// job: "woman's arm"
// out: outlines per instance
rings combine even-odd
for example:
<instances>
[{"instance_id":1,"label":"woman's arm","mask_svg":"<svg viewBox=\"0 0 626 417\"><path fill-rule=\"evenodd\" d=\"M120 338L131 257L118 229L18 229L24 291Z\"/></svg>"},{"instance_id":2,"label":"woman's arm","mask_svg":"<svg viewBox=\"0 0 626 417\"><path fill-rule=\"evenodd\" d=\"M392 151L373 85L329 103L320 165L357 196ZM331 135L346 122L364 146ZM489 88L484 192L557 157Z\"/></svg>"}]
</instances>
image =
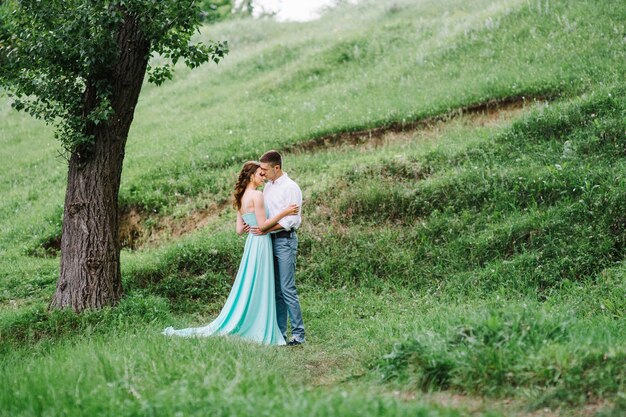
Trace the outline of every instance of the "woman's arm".
<instances>
[{"instance_id":1,"label":"woman's arm","mask_svg":"<svg viewBox=\"0 0 626 417\"><path fill-rule=\"evenodd\" d=\"M254 202L255 214L257 221L259 230L262 232L266 232L267 231L277 224L279 220L286 216L298 213L299 209L298 205L292 204L285 209L270 219L266 218L263 196L261 192L257 192L254 197Z\"/></svg>"},{"instance_id":2,"label":"woman's arm","mask_svg":"<svg viewBox=\"0 0 626 417\"><path fill-rule=\"evenodd\" d=\"M243 234L246 231L245 228L246 225L239 211L237 211L236 229L236 233L239 235Z\"/></svg>"}]
</instances>

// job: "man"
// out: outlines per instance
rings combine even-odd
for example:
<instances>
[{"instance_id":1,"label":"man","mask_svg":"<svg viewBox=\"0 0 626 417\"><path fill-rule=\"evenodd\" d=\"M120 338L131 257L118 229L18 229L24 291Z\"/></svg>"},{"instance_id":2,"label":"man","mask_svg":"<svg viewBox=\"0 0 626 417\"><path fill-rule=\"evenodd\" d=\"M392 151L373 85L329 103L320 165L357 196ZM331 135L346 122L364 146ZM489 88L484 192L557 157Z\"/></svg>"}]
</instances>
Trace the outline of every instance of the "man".
<instances>
[{"instance_id":1,"label":"man","mask_svg":"<svg viewBox=\"0 0 626 417\"><path fill-rule=\"evenodd\" d=\"M270 231L273 247L275 274L275 289L277 320L279 328L287 341L287 313L290 319L292 330L292 338L287 344L291 346L299 345L305 342L305 333L300 304L295 283L295 271L298 242L296 231L301 223L301 209L298 214L284 217ZM264 200L269 212L271 218L292 203L302 207L302 194L299 187L282 169L282 156L276 151L269 151L260 157L261 170L267 181L263 191Z\"/></svg>"}]
</instances>

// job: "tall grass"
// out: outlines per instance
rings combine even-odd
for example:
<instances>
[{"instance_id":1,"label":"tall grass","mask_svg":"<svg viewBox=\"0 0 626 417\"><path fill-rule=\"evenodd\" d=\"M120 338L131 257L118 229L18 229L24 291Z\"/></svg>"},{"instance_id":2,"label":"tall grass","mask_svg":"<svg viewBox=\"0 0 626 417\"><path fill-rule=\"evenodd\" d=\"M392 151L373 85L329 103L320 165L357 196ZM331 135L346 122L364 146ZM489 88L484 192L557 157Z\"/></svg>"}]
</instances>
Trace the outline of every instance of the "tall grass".
<instances>
[{"instance_id":1,"label":"tall grass","mask_svg":"<svg viewBox=\"0 0 626 417\"><path fill-rule=\"evenodd\" d=\"M111 322L107 332L91 331L42 344L5 353L1 358L0 376L5 382L0 389L0 415L12 416L29 415L177 415L272 415L296 412L308 415L375 416L385 415L464 416L470 413L419 401L406 402L393 396L378 392L377 375L360 384L358 375L368 371L361 362L364 356L373 361L381 351L376 340L393 337L413 326L413 320L395 325L393 318L402 311L416 305L412 297L398 296L386 312L375 310L381 305L366 291L337 290L331 293L314 291L303 303L309 313L309 344L300 349L266 347L226 338L192 339L171 339L162 337L159 331L168 318L164 315L151 322L150 315L126 310L120 323ZM354 383L343 382L346 367L357 376ZM354 326L353 320L361 321L362 326Z\"/></svg>"},{"instance_id":2,"label":"tall grass","mask_svg":"<svg viewBox=\"0 0 626 417\"><path fill-rule=\"evenodd\" d=\"M500 396L531 395L536 405L557 405L569 402L577 404L611 397L623 390L626 379L626 352L623 347L614 343L614 337L623 338L623 320L618 322L606 317L598 317L591 320L577 320L573 312L556 309L545 311L538 304L507 305L488 309L465 317L447 318L447 322L439 328L419 333L394 345L390 353L383 357L378 368L386 380L394 379L403 384L409 384L425 390L444 389L457 389L466 392Z\"/></svg>"}]
</instances>

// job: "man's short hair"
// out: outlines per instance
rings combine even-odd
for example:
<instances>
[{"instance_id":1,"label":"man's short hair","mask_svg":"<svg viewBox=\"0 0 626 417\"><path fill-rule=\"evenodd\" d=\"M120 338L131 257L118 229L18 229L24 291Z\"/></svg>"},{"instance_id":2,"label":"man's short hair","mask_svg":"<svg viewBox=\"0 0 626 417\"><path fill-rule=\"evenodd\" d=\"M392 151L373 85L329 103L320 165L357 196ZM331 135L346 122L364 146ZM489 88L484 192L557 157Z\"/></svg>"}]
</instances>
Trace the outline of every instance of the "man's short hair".
<instances>
[{"instance_id":1,"label":"man's short hair","mask_svg":"<svg viewBox=\"0 0 626 417\"><path fill-rule=\"evenodd\" d=\"M260 162L264 163L268 163L271 167L278 165L282 168L282 158L279 152L278 152L274 150L270 150L262 155L260 159Z\"/></svg>"}]
</instances>

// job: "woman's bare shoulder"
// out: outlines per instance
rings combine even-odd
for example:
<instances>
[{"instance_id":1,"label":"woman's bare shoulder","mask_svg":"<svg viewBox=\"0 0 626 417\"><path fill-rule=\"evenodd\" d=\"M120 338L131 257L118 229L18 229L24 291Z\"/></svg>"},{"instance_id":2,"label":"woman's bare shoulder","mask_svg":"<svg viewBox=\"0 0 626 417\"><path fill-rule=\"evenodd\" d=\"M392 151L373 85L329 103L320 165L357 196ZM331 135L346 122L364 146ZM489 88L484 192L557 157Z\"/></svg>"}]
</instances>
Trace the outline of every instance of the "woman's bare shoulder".
<instances>
[{"instance_id":1,"label":"woman's bare shoulder","mask_svg":"<svg viewBox=\"0 0 626 417\"><path fill-rule=\"evenodd\" d=\"M244 197L251 198L258 198L260 195L262 198L263 194L262 191L256 190L246 190L244 194Z\"/></svg>"},{"instance_id":2,"label":"woman's bare shoulder","mask_svg":"<svg viewBox=\"0 0 626 417\"><path fill-rule=\"evenodd\" d=\"M254 207L258 204L259 200L258 199L257 190L246 190L243 196L242 195L241 205L243 213L247 213L253 211L254 211ZM262 199L262 192L261 197Z\"/></svg>"}]
</instances>

